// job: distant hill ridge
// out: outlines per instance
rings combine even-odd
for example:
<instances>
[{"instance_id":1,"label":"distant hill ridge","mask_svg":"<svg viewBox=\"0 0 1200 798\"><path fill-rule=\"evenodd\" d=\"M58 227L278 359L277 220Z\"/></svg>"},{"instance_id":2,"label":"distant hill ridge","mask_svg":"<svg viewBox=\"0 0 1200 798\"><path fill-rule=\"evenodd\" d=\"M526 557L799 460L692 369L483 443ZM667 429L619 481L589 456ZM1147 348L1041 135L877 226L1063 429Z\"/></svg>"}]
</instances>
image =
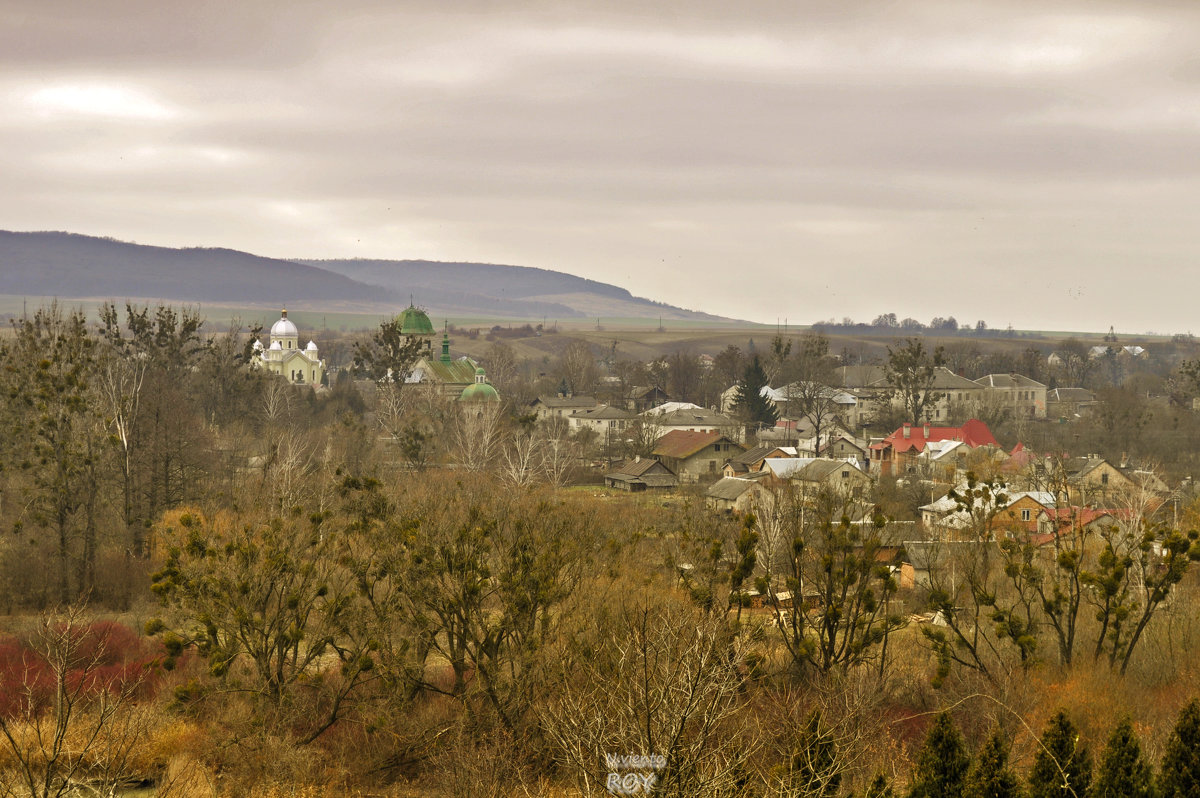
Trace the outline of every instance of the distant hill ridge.
<instances>
[{"instance_id":1,"label":"distant hill ridge","mask_svg":"<svg viewBox=\"0 0 1200 798\"><path fill-rule=\"evenodd\" d=\"M547 269L482 263L365 259L287 259L269 258L226 248L168 248L63 232L0 232L0 294L88 298L154 298L173 301L239 303L321 302L381 311L412 300L436 313L517 318L548 316L556 318L602 317L655 318L720 322L732 320L635 297L627 289Z\"/></svg>"}]
</instances>

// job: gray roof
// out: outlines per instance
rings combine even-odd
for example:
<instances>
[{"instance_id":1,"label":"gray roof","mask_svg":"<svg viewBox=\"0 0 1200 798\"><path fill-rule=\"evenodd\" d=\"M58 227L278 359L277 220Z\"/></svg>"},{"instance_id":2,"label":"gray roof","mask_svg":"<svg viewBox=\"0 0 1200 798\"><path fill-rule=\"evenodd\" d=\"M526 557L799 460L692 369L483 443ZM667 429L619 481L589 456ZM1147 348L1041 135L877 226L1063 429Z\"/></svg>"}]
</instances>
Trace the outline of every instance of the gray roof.
<instances>
[{"instance_id":1,"label":"gray roof","mask_svg":"<svg viewBox=\"0 0 1200 798\"><path fill-rule=\"evenodd\" d=\"M621 477L644 477L652 469L673 477L673 472L665 465L653 458L629 459L623 462L605 476L614 478Z\"/></svg>"},{"instance_id":2,"label":"gray roof","mask_svg":"<svg viewBox=\"0 0 1200 798\"><path fill-rule=\"evenodd\" d=\"M1095 394L1089 390L1081 388L1058 388L1047 391L1047 401L1083 403L1086 402L1092 402L1096 400Z\"/></svg>"},{"instance_id":3,"label":"gray roof","mask_svg":"<svg viewBox=\"0 0 1200 798\"><path fill-rule=\"evenodd\" d=\"M1007 374L988 374L974 381L983 387L999 388L1045 388L1045 385L1026 376L1014 373Z\"/></svg>"},{"instance_id":4,"label":"gray roof","mask_svg":"<svg viewBox=\"0 0 1200 798\"><path fill-rule=\"evenodd\" d=\"M593 397L587 396L562 397L558 396L540 396L529 404L540 404L548 408L592 408L599 404Z\"/></svg>"},{"instance_id":5,"label":"gray roof","mask_svg":"<svg viewBox=\"0 0 1200 798\"><path fill-rule=\"evenodd\" d=\"M594 419L598 420L611 419L620 419L625 420L635 418L635 415L623 409L605 404L583 410L576 411L570 414L571 418L582 419Z\"/></svg>"},{"instance_id":6,"label":"gray roof","mask_svg":"<svg viewBox=\"0 0 1200 798\"><path fill-rule=\"evenodd\" d=\"M737 499L753 486L755 482L743 479L726 477L719 480L710 487L706 493L707 497L733 501Z\"/></svg>"},{"instance_id":7,"label":"gray roof","mask_svg":"<svg viewBox=\"0 0 1200 798\"><path fill-rule=\"evenodd\" d=\"M933 389L938 390L980 390L983 385L956 374L946 367L938 367L934 369ZM885 376L871 385L873 387L887 387L889 384Z\"/></svg>"},{"instance_id":8,"label":"gray roof","mask_svg":"<svg viewBox=\"0 0 1200 798\"><path fill-rule=\"evenodd\" d=\"M691 424L718 427L735 427L739 424L727 416L702 408L682 409L656 414L653 418L653 423L663 427L684 426Z\"/></svg>"}]
</instances>

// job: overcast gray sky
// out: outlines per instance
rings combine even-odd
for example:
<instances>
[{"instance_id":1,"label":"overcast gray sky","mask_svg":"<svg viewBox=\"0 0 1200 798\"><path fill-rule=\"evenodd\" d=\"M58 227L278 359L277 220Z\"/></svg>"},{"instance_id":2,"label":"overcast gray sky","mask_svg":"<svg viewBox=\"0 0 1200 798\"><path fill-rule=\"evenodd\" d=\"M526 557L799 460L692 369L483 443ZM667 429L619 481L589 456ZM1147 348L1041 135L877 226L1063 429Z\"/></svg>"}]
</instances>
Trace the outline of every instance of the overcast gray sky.
<instances>
[{"instance_id":1,"label":"overcast gray sky","mask_svg":"<svg viewBox=\"0 0 1200 798\"><path fill-rule=\"evenodd\" d=\"M544 267L611 282L660 301L757 321L869 318L881 313L1043 329L1194 330L1200 286L1200 3L1141 0L730 2L305 2L0 0L0 229L76 231L168 246L224 246L279 257L371 257L482 261Z\"/></svg>"}]
</instances>

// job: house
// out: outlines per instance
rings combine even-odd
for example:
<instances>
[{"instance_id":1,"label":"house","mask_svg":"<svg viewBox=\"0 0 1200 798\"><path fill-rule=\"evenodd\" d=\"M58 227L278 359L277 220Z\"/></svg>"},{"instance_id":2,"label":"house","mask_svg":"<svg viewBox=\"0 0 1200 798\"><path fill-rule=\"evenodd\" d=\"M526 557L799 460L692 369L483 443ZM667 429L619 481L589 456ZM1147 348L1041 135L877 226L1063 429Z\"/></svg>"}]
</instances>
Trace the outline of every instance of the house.
<instances>
[{"instance_id":1,"label":"house","mask_svg":"<svg viewBox=\"0 0 1200 798\"><path fill-rule=\"evenodd\" d=\"M983 396L984 386L957 374L945 367L936 367L933 374L932 389L938 396L937 401L925 412L929 422L947 421L954 415L961 415L973 411ZM873 388L882 391L890 387L885 377L873 384ZM893 395L890 400L891 404L896 407L902 406L902 398L898 395Z\"/></svg>"},{"instance_id":2,"label":"house","mask_svg":"<svg viewBox=\"0 0 1200 798\"><path fill-rule=\"evenodd\" d=\"M626 409L636 413L642 413L652 408L657 407L671 400L670 396L663 390L655 386L641 386L632 388L625 397Z\"/></svg>"},{"instance_id":3,"label":"house","mask_svg":"<svg viewBox=\"0 0 1200 798\"><path fill-rule=\"evenodd\" d=\"M1047 386L1023 375L1011 373L1009 374L989 374L974 381L983 387L985 397L997 399L1002 407L1011 408L1015 415L1031 418L1047 418Z\"/></svg>"},{"instance_id":4,"label":"house","mask_svg":"<svg viewBox=\"0 0 1200 798\"><path fill-rule=\"evenodd\" d=\"M968 491L967 485L960 485L957 491L959 499L948 494L918 509L928 540L950 540L971 539L981 531L972 527L983 520L987 519L987 531L995 538L1010 536L1017 532L1032 533L1037 531L1040 515L1056 505L1053 493L1043 491L1023 492L1012 492L1002 489L985 498L974 498L967 507L962 498Z\"/></svg>"},{"instance_id":5,"label":"house","mask_svg":"<svg viewBox=\"0 0 1200 798\"><path fill-rule=\"evenodd\" d=\"M774 484L790 483L805 488L831 488L840 493L848 495L859 495L870 487L871 479L853 460L838 460L827 458L769 458L764 461L763 470L768 472L767 482Z\"/></svg>"},{"instance_id":6,"label":"house","mask_svg":"<svg viewBox=\"0 0 1200 798\"><path fill-rule=\"evenodd\" d=\"M806 396L819 396L833 411L830 415L834 415L845 425L851 428L858 427L861 423L866 402L860 405L859 399L854 393L812 383L796 382L773 390L770 396L781 416L794 418L803 414L803 410L799 406L798 397Z\"/></svg>"},{"instance_id":7,"label":"house","mask_svg":"<svg viewBox=\"0 0 1200 798\"><path fill-rule=\"evenodd\" d=\"M677 487L679 481L674 472L660 461L650 458L636 457L621 463L613 470L605 474L604 479L606 487L624 490L631 492L639 492L651 489L668 489Z\"/></svg>"},{"instance_id":8,"label":"house","mask_svg":"<svg viewBox=\"0 0 1200 798\"><path fill-rule=\"evenodd\" d=\"M536 414L538 422L551 418L566 418L576 412L590 410L601 404L593 397L587 396L575 396L568 392L561 392L554 396L540 396L531 401L528 406Z\"/></svg>"},{"instance_id":9,"label":"house","mask_svg":"<svg viewBox=\"0 0 1200 798\"><path fill-rule=\"evenodd\" d=\"M598 440L605 441L618 437L623 434L627 426L637 417L624 409L605 404L601 404L586 410L576 411L567 416L569 426L572 431L586 429L596 434Z\"/></svg>"},{"instance_id":10,"label":"house","mask_svg":"<svg viewBox=\"0 0 1200 798\"><path fill-rule=\"evenodd\" d=\"M903 474L915 469L918 457L932 441L957 441L970 448L998 445L987 426L977 419L971 419L959 427L917 426L907 423L882 440L871 444L871 468L880 474Z\"/></svg>"},{"instance_id":11,"label":"house","mask_svg":"<svg viewBox=\"0 0 1200 798\"><path fill-rule=\"evenodd\" d=\"M1089 390L1081 388L1055 388L1047 391L1046 398L1046 416L1051 419L1062 420L1077 418L1088 414L1099 404L1095 394Z\"/></svg>"},{"instance_id":12,"label":"house","mask_svg":"<svg viewBox=\"0 0 1200 798\"><path fill-rule=\"evenodd\" d=\"M868 443L864 440L856 438L848 434L839 432L826 439L825 443L820 448L818 455L835 459L853 459L865 468L869 458Z\"/></svg>"},{"instance_id":13,"label":"house","mask_svg":"<svg viewBox=\"0 0 1200 798\"><path fill-rule=\"evenodd\" d=\"M1080 458L1073 458L1063 462L1069 503L1079 505L1103 505L1130 492L1135 489L1135 483L1118 468L1096 454Z\"/></svg>"},{"instance_id":14,"label":"house","mask_svg":"<svg viewBox=\"0 0 1200 798\"><path fill-rule=\"evenodd\" d=\"M697 481L702 478L718 476L723 463L734 454L742 451L742 447L732 438L719 431L694 431L677 429L669 432L658 439L652 455L671 469L683 481Z\"/></svg>"},{"instance_id":15,"label":"house","mask_svg":"<svg viewBox=\"0 0 1200 798\"><path fill-rule=\"evenodd\" d=\"M786 447L764 444L736 454L723 465L722 472L725 477L734 477L760 471L764 460L770 457L785 458L798 456L795 447Z\"/></svg>"},{"instance_id":16,"label":"house","mask_svg":"<svg viewBox=\"0 0 1200 798\"><path fill-rule=\"evenodd\" d=\"M727 416L694 405L686 406L676 406L680 403L668 403L641 414L647 423L656 426L664 433L672 431L707 432L718 432L729 437L736 442L742 439L742 425Z\"/></svg>"},{"instance_id":17,"label":"house","mask_svg":"<svg viewBox=\"0 0 1200 798\"><path fill-rule=\"evenodd\" d=\"M756 492L762 489L757 480L734 477L725 477L712 484L705 493L706 505L711 509L728 512L743 513L751 509L754 503Z\"/></svg>"}]
</instances>

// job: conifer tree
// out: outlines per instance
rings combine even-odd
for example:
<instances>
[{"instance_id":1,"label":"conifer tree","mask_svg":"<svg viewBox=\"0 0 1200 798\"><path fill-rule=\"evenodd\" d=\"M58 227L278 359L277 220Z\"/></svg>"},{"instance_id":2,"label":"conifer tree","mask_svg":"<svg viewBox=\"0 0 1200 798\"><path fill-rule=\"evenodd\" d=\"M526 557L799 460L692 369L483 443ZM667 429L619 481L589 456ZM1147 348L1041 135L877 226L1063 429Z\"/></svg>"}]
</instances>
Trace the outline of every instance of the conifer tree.
<instances>
[{"instance_id":1,"label":"conifer tree","mask_svg":"<svg viewBox=\"0 0 1200 798\"><path fill-rule=\"evenodd\" d=\"M909 798L961 798L964 794L966 778L970 765L970 758L966 750L963 739L948 713L941 713L927 735L918 759L913 782L909 792Z\"/></svg>"},{"instance_id":2,"label":"conifer tree","mask_svg":"<svg viewBox=\"0 0 1200 798\"><path fill-rule=\"evenodd\" d=\"M792 761L791 781L796 795L808 798L830 798L837 794L841 781L836 744L829 729L824 727L820 710L814 710L809 716L800 734Z\"/></svg>"},{"instance_id":3,"label":"conifer tree","mask_svg":"<svg viewBox=\"0 0 1200 798\"><path fill-rule=\"evenodd\" d=\"M755 356L748 365L738 386L734 401L734 407L748 423L773 426L779 417L775 406L760 391L769 384L759 358Z\"/></svg>"},{"instance_id":4,"label":"conifer tree","mask_svg":"<svg viewBox=\"0 0 1200 798\"><path fill-rule=\"evenodd\" d=\"M1162 798L1183 798L1187 796L1200 795L1200 700L1194 699L1183 708L1167 744L1162 763L1159 784Z\"/></svg>"},{"instance_id":5,"label":"conifer tree","mask_svg":"<svg viewBox=\"0 0 1200 798\"><path fill-rule=\"evenodd\" d=\"M1142 754L1139 742L1130 720L1126 717L1114 728L1103 753L1091 795L1095 798L1154 798L1155 792L1151 769Z\"/></svg>"},{"instance_id":6,"label":"conifer tree","mask_svg":"<svg viewBox=\"0 0 1200 798\"><path fill-rule=\"evenodd\" d=\"M1009 767L1007 744L998 730L989 739L980 752L976 765L969 776L965 793L966 798L1016 798L1022 795L1021 784L1015 772Z\"/></svg>"},{"instance_id":7,"label":"conifer tree","mask_svg":"<svg viewBox=\"0 0 1200 798\"><path fill-rule=\"evenodd\" d=\"M1085 745L1081 744L1077 730L1066 714L1065 710L1061 710L1049 721L1041 739L1041 746L1029 776L1029 798L1086 798L1091 783L1092 767L1091 757Z\"/></svg>"}]
</instances>

